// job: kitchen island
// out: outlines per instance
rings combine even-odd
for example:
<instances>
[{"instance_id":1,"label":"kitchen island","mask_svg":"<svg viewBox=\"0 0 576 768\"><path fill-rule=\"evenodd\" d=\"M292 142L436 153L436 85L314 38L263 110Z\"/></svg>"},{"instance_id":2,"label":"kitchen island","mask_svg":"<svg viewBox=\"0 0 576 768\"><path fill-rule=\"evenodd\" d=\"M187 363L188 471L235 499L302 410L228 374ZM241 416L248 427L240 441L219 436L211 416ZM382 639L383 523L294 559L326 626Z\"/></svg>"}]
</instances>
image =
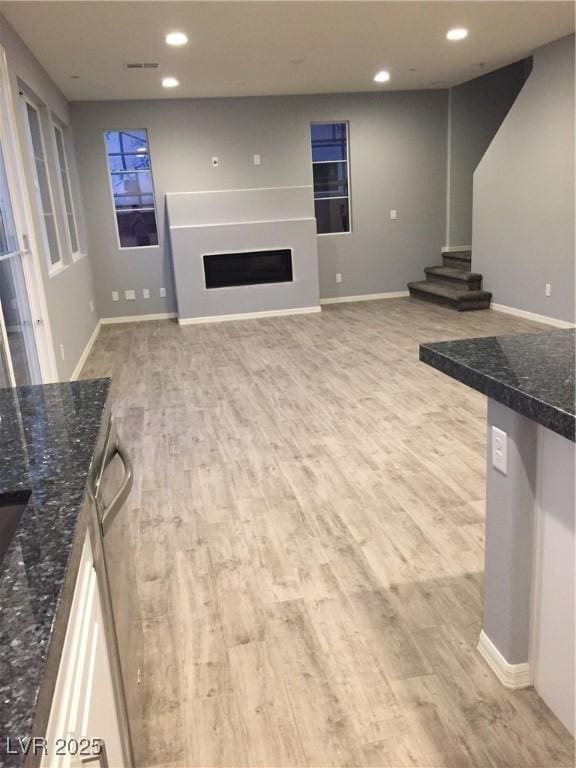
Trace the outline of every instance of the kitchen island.
<instances>
[{"instance_id":1,"label":"kitchen island","mask_svg":"<svg viewBox=\"0 0 576 768\"><path fill-rule=\"evenodd\" d=\"M110 424L110 379L95 380L0 390L0 499L22 499L20 518L10 532L2 531L6 544L0 566L0 767L41 764L44 751L41 740L46 736L65 645L80 568L88 546L89 532L94 528L93 509L87 501L87 486ZM33 737L39 737L36 744L29 741Z\"/></svg>"},{"instance_id":2,"label":"kitchen island","mask_svg":"<svg viewBox=\"0 0 576 768\"><path fill-rule=\"evenodd\" d=\"M575 331L571 329L510 336L480 338L425 344L420 347L420 361L488 396L487 443L485 590L484 622L478 649L504 685L515 689L533 685L571 733L575 732L574 604L575 600L575 489L574 485L575 449Z\"/></svg>"}]
</instances>

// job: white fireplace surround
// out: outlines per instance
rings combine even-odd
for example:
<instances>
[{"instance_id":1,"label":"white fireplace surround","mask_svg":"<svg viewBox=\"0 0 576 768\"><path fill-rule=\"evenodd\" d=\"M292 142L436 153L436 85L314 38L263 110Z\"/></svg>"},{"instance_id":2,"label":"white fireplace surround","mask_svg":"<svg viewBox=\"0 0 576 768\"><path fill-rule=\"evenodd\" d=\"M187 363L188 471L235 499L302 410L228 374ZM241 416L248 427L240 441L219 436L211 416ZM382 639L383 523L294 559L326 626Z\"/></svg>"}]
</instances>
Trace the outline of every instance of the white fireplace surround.
<instances>
[{"instance_id":1,"label":"white fireplace surround","mask_svg":"<svg viewBox=\"0 0 576 768\"><path fill-rule=\"evenodd\" d=\"M320 312L316 223L314 215L313 188L309 186L298 186L177 193L168 193L166 199L178 311L178 323L184 324L263 316ZM208 254L251 252L281 248L291 249L293 278L290 282L268 283L206 289L203 256Z\"/></svg>"}]
</instances>

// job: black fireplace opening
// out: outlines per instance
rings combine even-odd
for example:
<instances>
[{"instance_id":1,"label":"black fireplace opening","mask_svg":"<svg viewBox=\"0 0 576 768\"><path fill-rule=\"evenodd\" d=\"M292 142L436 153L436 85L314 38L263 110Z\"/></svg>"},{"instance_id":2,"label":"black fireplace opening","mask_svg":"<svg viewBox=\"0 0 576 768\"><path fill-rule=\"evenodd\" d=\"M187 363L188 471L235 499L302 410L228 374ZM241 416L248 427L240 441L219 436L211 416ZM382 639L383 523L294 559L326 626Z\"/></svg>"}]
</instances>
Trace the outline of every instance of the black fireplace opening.
<instances>
[{"instance_id":1,"label":"black fireplace opening","mask_svg":"<svg viewBox=\"0 0 576 768\"><path fill-rule=\"evenodd\" d=\"M206 288L214 288L282 282L289 282L293 280L292 265L292 249L274 249L273 250L247 251L235 253L209 254L203 256Z\"/></svg>"}]
</instances>

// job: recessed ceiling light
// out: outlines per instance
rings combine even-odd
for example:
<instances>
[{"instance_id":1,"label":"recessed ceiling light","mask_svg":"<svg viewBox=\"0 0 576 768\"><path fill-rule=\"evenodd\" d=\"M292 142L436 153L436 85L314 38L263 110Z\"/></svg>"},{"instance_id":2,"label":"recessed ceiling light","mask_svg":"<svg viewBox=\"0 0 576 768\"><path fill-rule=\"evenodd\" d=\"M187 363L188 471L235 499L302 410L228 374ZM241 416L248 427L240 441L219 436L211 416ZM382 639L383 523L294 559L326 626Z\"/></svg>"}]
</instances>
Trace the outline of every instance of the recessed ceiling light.
<instances>
[{"instance_id":1,"label":"recessed ceiling light","mask_svg":"<svg viewBox=\"0 0 576 768\"><path fill-rule=\"evenodd\" d=\"M166 77L162 79L162 86L166 88L173 88L178 86L179 82L176 78L172 77Z\"/></svg>"},{"instance_id":2,"label":"recessed ceiling light","mask_svg":"<svg viewBox=\"0 0 576 768\"><path fill-rule=\"evenodd\" d=\"M374 77L374 81L378 83L382 83L386 82L390 80L390 74L387 70L382 70L377 73Z\"/></svg>"},{"instance_id":3,"label":"recessed ceiling light","mask_svg":"<svg viewBox=\"0 0 576 768\"><path fill-rule=\"evenodd\" d=\"M165 39L167 44L174 46L180 46L185 45L188 41L187 35L181 32L174 32L167 34Z\"/></svg>"},{"instance_id":4,"label":"recessed ceiling light","mask_svg":"<svg viewBox=\"0 0 576 768\"><path fill-rule=\"evenodd\" d=\"M446 35L447 39L451 41L459 41L465 39L468 35L468 30L464 28L453 28L448 31Z\"/></svg>"}]
</instances>

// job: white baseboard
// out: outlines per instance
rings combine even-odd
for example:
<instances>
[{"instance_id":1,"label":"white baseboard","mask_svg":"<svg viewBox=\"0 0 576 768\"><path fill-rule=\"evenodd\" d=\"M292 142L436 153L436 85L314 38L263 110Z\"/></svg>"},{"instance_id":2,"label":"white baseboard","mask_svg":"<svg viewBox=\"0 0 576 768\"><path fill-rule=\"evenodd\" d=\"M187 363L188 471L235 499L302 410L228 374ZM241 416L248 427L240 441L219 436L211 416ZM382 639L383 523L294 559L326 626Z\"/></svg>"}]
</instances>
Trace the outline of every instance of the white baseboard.
<instances>
[{"instance_id":1,"label":"white baseboard","mask_svg":"<svg viewBox=\"0 0 576 768\"><path fill-rule=\"evenodd\" d=\"M310 307L305 307L263 311L224 315L184 318L178 318L178 324L182 326L189 325L243 320L265 318L283 316L308 314L321 312L321 306L312 306Z\"/></svg>"},{"instance_id":2,"label":"white baseboard","mask_svg":"<svg viewBox=\"0 0 576 768\"><path fill-rule=\"evenodd\" d=\"M86 345L70 378L70 381L76 381L78 378L85 363L98 336L102 322L99 319Z\"/></svg>"},{"instance_id":3,"label":"white baseboard","mask_svg":"<svg viewBox=\"0 0 576 768\"><path fill-rule=\"evenodd\" d=\"M126 316L102 318L100 322L104 325L128 323L163 320L172 319L176 317L176 313L158 313L156 314L150 314Z\"/></svg>"},{"instance_id":4,"label":"white baseboard","mask_svg":"<svg viewBox=\"0 0 576 768\"><path fill-rule=\"evenodd\" d=\"M366 301L386 299L400 298L409 296L409 291L397 291L395 292L390 292L374 294L364 294L339 297L325 298L320 300L321 305Z\"/></svg>"},{"instance_id":5,"label":"white baseboard","mask_svg":"<svg viewBox=\"0 0 576 768\"><path fill-rule=\"evenodd\" d=\"M441 248L441 253L450 253L464 251L472 251L472 245L460 245L458 246L445 246Z\"/></svg>"},{"instance_id":6,"label":"white baseboard","mask_svg":"<svg viewBox=\"0 0 576 768\"><path fill-rule=\"evenodd\" d=\"M542 315L500 304L492 303L491 308L493 310L541 323L546 324L563 329L570 329L575 327L575 324L565 321L547 316Z\"/></svg>"},{"instance_id":7,"label":"white baseboard","mask_svg":"<svg viewBox=\"0 0 576 768\"><path fill-rule=\"evenodd\" d=\"M500 652L488 637L482 629L479 639L477 649L488 665L502 684L507 688L512 689L520 689L528 687L532 684L530 667L529 663L511 664L504 658Z\"/></svg>"}]
</instances>

